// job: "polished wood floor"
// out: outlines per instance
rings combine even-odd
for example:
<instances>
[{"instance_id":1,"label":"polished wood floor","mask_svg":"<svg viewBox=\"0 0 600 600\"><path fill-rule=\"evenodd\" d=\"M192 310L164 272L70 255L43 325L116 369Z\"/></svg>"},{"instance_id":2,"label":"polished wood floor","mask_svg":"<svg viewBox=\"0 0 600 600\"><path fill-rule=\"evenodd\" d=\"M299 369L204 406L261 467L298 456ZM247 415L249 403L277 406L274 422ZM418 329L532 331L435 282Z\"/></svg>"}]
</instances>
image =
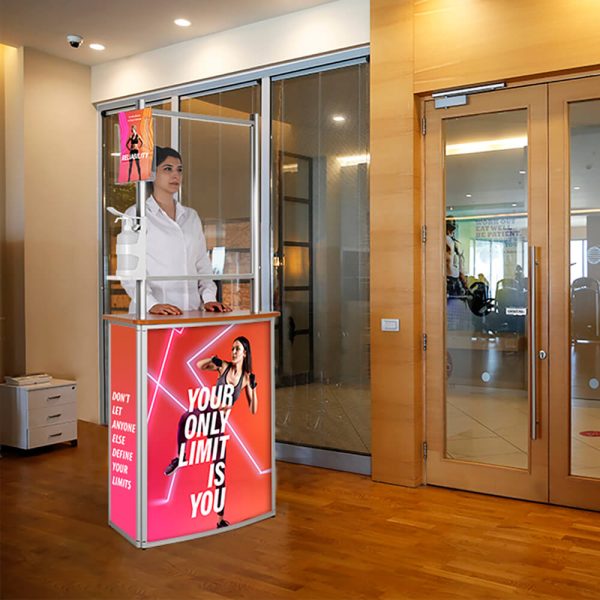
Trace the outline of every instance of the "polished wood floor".
<instances>
[{"instance_id":1,"label":"polished wood floor","mask_svg":"<svg viewBox=\"0 0 600 600\"><path fill-rule=\"evenodd\" d=\"M2 478L1 509L1 598L70 598L277 599L300 598L451 599L600 598L600 514L436 488L409 489L374 483L367 477L284 463L278 463L277 517L246 528L203 539L145 550L136 549L107 526L106 428L80 421L78 448L63 446L27 454L5 449L0 463Z\"/></svg>"}]
</instances>

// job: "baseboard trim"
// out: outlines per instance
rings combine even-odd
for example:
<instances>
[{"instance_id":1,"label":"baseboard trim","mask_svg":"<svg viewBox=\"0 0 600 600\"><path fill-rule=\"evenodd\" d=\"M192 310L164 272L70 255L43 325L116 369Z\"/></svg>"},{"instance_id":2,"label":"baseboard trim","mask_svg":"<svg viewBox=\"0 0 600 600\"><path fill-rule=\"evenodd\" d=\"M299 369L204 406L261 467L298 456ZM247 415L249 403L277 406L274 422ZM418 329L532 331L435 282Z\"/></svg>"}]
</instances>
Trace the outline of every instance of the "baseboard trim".
<instances>
[{"instance_id":1,"label":"baseboard trim","mask_svg":"<svg viewBox=\"0 0 600 600\"><path fill-rule=\"evenodd\" d=\"M343 471L366 475L371 475L371 456L318 448L285 443L281 442L276 442L276 458L281 461L314 466L335 470Z\"/></svg>"}]
</instances>

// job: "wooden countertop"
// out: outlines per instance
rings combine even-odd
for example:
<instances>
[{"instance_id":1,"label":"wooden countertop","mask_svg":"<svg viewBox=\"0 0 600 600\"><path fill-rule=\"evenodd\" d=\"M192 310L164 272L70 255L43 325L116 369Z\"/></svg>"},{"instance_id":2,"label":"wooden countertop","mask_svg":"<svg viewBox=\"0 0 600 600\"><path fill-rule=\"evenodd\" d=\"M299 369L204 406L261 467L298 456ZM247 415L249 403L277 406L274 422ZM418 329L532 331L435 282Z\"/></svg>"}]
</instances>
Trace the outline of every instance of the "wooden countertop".
<instances>
[{"instance_id":1,"label":"wooden countertop","mask_svg":"<svg viewBox=\"0 0 600 600\"><path fill-rule=\"evenodd\" d=\"M145 318L137 319L136 315L128 314L107 314L103 316L103 319L115 324L132 325L168 325L191 324L205 325L217 323L236 321L261 320L278 317L280 313L276 312L254 312L243 310L237 310L230 312L222 312L188 311L179 316L169 315L159 315L147 314Z\"/></svg>"}]
</instances>

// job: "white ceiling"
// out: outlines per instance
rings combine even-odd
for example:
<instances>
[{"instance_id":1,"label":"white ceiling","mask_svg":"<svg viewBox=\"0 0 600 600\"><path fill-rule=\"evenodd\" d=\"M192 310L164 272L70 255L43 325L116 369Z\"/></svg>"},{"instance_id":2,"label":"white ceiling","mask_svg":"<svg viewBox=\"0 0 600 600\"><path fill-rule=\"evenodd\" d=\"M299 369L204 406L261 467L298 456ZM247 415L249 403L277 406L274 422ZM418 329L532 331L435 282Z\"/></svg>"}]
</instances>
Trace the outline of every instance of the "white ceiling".
<instances>
[{"instance_id":1,"label":"white ceiling","mask_svg":"<svg viewBox=\"0 0 600 600\"><path fill-rule=\"evenodd\" d=\"M327 3L332 0L0 0L0 43L12 46L29 46L69 60L88 65L98 64L199 37ZM67 33L84 36L84 44L79 50L71 49L66 40ZM189 28L177 27L173 22L177 18L185 18L193 22ZM99 52L90 49L87 44L94 42L106 45L106 50Z\"/></svg>"}]
</instances>

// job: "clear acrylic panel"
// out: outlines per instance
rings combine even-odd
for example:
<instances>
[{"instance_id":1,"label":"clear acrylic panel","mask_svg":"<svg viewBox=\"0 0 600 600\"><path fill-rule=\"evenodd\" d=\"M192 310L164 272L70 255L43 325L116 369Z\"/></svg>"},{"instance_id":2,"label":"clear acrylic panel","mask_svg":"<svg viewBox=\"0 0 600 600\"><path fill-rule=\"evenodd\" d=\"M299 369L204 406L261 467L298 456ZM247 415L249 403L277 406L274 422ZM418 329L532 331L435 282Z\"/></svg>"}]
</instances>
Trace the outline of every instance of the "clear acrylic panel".
<instances>
[{"instance_id":1,"label":"clear acrylic panel","mask_svg":"<svg viewBox=\"0 0 600 600\"><path fill-rule=\"evenodd\" d=\"M444 120L446 225L445 230L446 316L446 458L527 469L529 412L528 391L528 254L527 110L516 110Z\"/></svg>"},{"instance_id":2,"label":"clear acrylic panel","mask_svg":"<svg viewBox=\"0 0 600 600\"><path fill-rule=\"evenodd\" d=\"M181 195L181 202L197 211L203 224L209 253L216 247L223 249L225 256L223 274L242 274L251 272L251 230L250 221L252 196L251 141L251 129L246 127L180 119L180 150L184 165L184 176Z\"/></svg>"},{"instance_id":3,"label":"clear acrylic panel","mask_svg":"<svg viewBox=\"0 0 600 600\"><path fill-rule=\"evenodd\" d=\"M247 273L251 272L250 187L250 130L231 126L201 124L191 121L181 121L180 144L182 155L188 154L191 162L188 168L182 191L182 200L197 211L202 221L209 252L224 252L223 270L225 274ZM254 84L240 88L206 93L199 96L180 98L180 112L236 119L248 120L252 114L260 113L260 85ZM217 283L219 299L236 309L251 309L251 285L250 281L226 282ZM208 136L198 144L198 136Z\"/></svg>"},{"instance_id":4,"label":"clear acrylic panel","mask_svg":"<svg viewBox=\"0 0 600 600\"><path fill-rule=\"evenodd\" d=\"M600 478L600 194L600 99L572 103L569 108L570 158L570 278L571 335L571 474L580 476Z\"/></svg>"}]
</instances>

